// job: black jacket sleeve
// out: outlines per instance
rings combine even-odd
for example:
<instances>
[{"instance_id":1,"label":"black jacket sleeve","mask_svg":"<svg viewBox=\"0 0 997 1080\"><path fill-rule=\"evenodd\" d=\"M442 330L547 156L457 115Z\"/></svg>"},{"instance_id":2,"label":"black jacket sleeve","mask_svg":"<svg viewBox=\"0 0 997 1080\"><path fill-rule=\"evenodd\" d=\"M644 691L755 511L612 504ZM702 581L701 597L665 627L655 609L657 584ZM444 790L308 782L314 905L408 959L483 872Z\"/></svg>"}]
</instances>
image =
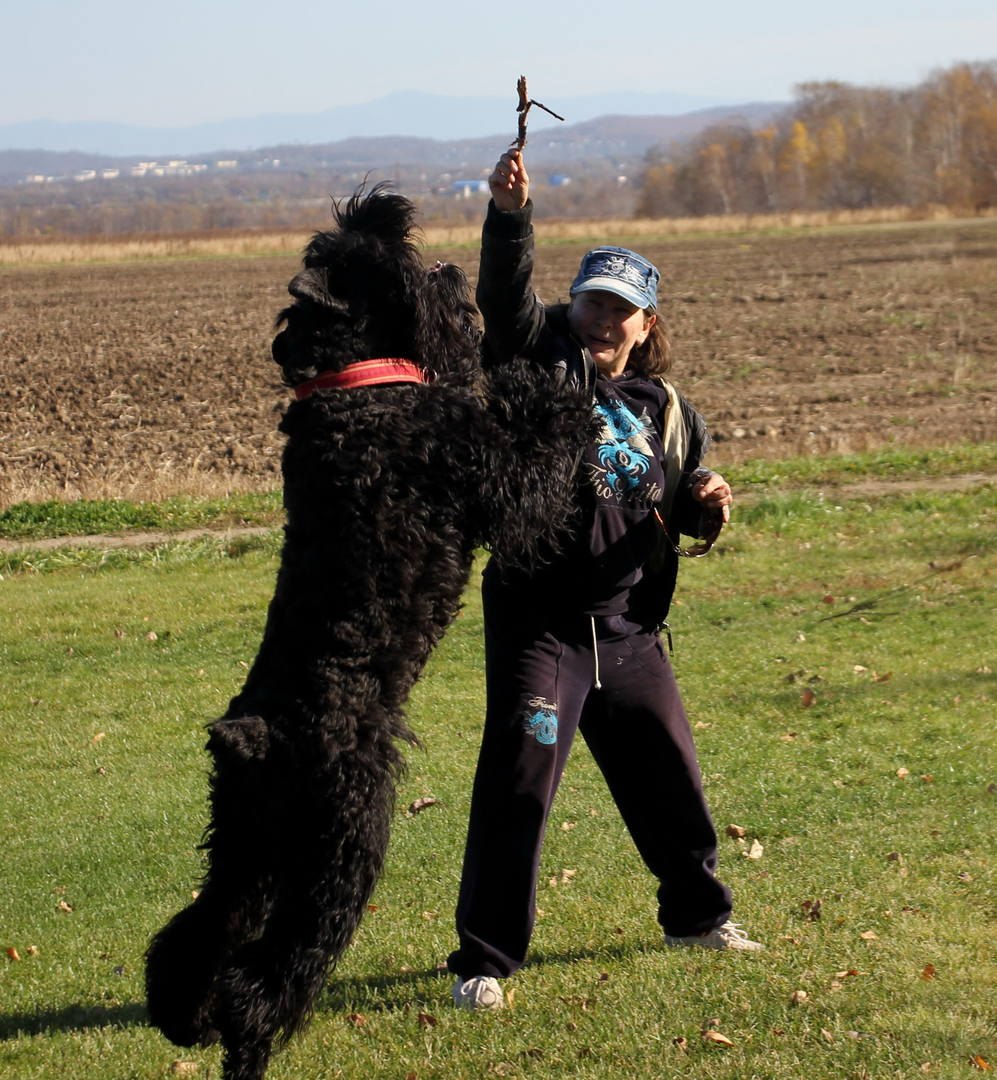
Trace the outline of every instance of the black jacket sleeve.
<instances>
[{"instance_id":1,"label":"black jacket sleeve","mask_svg":"<svg viewBox=\"0 0 997 1080\"><path fill-rule=\"evenodd\" d=\"M509 362L518 355L546 361L545 348L546 325L545 308L533 290L534 238L532 223L532 200L520 211L500 211L490 201L483 230L476 300L484 322L484 361L486 365Z\"/></svg>"}]
</instances>

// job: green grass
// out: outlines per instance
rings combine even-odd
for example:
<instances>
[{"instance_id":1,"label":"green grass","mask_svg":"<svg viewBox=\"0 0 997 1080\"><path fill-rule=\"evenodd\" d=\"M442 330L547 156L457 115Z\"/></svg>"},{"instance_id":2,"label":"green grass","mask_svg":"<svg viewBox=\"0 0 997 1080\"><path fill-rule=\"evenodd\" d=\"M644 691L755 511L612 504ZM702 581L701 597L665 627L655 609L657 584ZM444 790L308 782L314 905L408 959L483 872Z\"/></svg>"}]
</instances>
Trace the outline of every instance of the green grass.
<instances>
[{"instance_id":1,"label":"green grass","mask_svg":"<svg viewBox=\"0 0 997 1080\"><path fill-rule=\"evenodd\" d=\"M994 984L991 851L993 835L994 489L829 500L776 484L739 514L713 555L684 565L673 620L676 670L685 695L721 840L721 873L735 891L737 916L769 949L745 956L664 950L654 920L654 892L582 743L575 748L554 812L544 853L532 963L511 981L512 1007L491 1017L457 1013L449 1006L449 981L436 970L453 944L452 918L482 706L481 624L475 589L414 695L408 712L424 748L410 752L386 869L371 912L318 1004L314 1023L270 1067L273 1080L311 1078L659 1077L699 1080L874 1080L975 1076L974 1057L997 1060L989 1002ZM174 1049L143 1020L142 953L151 934L188 899L202 868L196 848L207 813L204 724L222 712L254 655L277 564L276 541L236 548L201 541L93 563L71 559L0 581L0 763L4 792L0 943L22 957L0 964L0 1077L21 1080L90 1076L116 1080L168 1077L173 1061L191 1062L195 1077L218 1075L218 1051ZM403 809L422 794L441 801L412 818ZM732 1041L727 1048L702 1038L708 1025ZM723 832L732 822L747 830L744 844ZM760 860L742 854L754 839L765 849Z\"/></svg>"},{"instance_id":2,"label":"green grass","mask_svg":"<svg viewBox=\"0 0 997 1080\"><path fill-rule=\"evenodd\" d=\"M133 502L124 499L28 502L15 503L0 512L0 540L29 542L38 539L147 531L177 532L201 527L232 528L249 525L280 527L284 518L279 490L208 499L180 496L157 502ZM963 473L997 475L997 442L925 449L895 449L829 458L803 457L780 461L757 460L724 468L725 474L740 494L817 485L840 486L865 481L882 481L936 479Z\"/></svg>"},{"instance_id":3,"label":"green grass","mask_svg":"<svg viewBox=\"0 0 997 1080\"><path fill-rule=\"evenodd\" d=\"M197 499L190 497L174 497L158 503L115 500L46 501L17 503L0 512L0 538L24 540L52 537L115 533L131 530L177 531L203 527L228 527L281 524L283 514L280 492L242 494L216 499Z\"/></svg>"},{"instance_id":4,"label":"green grass","mask_svg":"<svg viewBox=\"0 0 997 1080\"><path fill-rule=\"evenodd\" d=\"M935 479L958 474L997 474L997 443L978 443L959 446L932 448L900 448L826 458L818 457L802 457L779 461L755 460L723 470L736 490L749 491L756 488L821 484L828 485L844 485L873 480L885 481Z\"/></svg>"}]
</instances>

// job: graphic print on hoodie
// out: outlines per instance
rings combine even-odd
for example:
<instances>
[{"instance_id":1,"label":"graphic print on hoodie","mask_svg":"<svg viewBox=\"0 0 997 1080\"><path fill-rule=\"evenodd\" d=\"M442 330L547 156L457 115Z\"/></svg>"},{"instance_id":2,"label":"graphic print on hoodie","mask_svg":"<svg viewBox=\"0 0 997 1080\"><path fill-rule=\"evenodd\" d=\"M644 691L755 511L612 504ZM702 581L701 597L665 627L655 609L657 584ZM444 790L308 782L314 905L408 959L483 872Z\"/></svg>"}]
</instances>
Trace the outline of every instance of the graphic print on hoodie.
<instances>
[{"instance_id":1,"label":"graphic print on hoodie","mask_svg":"<svg viewBox=\"0 0 997 1080\"><path fill-rule=\"evenodd\" d=\"M589 476L596 498L623 505L647 508L661 500L663 478L652 440L655 436L654 427L645 406L639 416L617 396L607 396L595 402L595 413L602 421L595 448L595 460L588 460Z\"/></svg>"}]
</instances>

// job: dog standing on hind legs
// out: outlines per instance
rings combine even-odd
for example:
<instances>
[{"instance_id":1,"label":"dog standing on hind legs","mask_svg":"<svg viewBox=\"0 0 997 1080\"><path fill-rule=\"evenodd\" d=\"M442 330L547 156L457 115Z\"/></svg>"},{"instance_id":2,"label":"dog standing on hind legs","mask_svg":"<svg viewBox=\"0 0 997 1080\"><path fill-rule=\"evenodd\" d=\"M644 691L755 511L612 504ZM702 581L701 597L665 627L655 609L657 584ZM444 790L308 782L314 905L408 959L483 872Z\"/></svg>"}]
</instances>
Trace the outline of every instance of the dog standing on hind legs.
<instances>
[{"instance_id":1,"label":"dog standing on hind legs","mask_svg":"<svg viewBox=\"0 0 997 1080\"><path fill-rule=\"evenodd\" d=\"M402 708L432 649L457 611L476 548L484 544L509 561L531 560L566 524L572 465L564 445L582 445L591 421L590 402L578 395L550 392L547 373L516 364L483 377L478 364L478 332L466 280L457 266L424 267L413 239L414 207L402 197L377 187L335 209L336 229L314 235L306 250L303 269L288 285L293 302L280 314L272 352L296 398L280 423L287 440L283 458L286 539L261 646L242 690L210 729L211 778L207 873L198 897L154 936L147 955L146 982L150 1019L171 1041L183 1046L222 1044L225 1080L261 1080L273 1051L304 1025L332 965L349 944L382 868L403 758L398 743L413 742Z\"/></svg>"}]
</instances>

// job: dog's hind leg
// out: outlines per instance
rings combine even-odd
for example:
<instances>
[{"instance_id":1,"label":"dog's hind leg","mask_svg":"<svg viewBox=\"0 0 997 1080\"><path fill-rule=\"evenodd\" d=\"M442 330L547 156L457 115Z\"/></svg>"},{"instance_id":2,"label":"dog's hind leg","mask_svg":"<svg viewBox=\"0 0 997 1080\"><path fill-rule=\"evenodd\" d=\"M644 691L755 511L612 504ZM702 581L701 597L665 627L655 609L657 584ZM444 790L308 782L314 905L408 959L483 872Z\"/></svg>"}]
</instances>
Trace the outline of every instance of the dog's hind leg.
<instances>
[{"instance_id":1,"label":"dog's hind leg","mask_svg":"<svg viewBox=\"0 0 997 1080\"><path fill-rule=\"evenodd\" d=\"M179 913L153 938L146 955L146 998L150 1022L173 1043L180 1046L209 1045L217 1041L220 1035L209 1020L212 988L224 958L224 939L216 931L220 921L219 913L202 893L194 903Z\"/></svg>"},{"instance_id":2,"label":"dog's hind leg","mask_svg":"<svg viewBox=\"0 0 997 1080\"><path fill-rule=\"evenodd\" d=\"M300 792L292 813L296 829L285 832L285 862L262 935L233 954L217 985L211 1024L220 1032L228 1063L226 1080L255 1080L255 1070L274 1045L281 1045L306 1024L331 967L350 944L383 865L394 802L396 759L393 749L390 759L376 764L357 760L363 755L343 754L322 774L320 784Z\"/></svg>"},{"instance_id":3,"label":"dog's hind leg","mask_svg":"<svg viewBox=\"0 0 997 1080\"><path fill-rule=\"evenodd\" d=\"M222 1062L222 1080L263 1080L272 1054L272 1043L268 1039L263 1045L257 1044L241 1043L235 1046L225 1046Z\"/></svg>"},{"instance_id":4,"label":"dog's hind leg","mask_svg":"<svg viewBox=\"0 0 997 1080\"><path fill-rule=\"evenodd\" d=\"M253 837L252 808L260 802L251 798L246 787L256 778L268 744L264 722L257 717L218 721L213 727L209 746L215 754L216 772L212 779L213 811L208 844L211 864L197 898L155 935L146 954L146 996L150 1020L169 1040L180 1046L211 1045L221 1037L211 1018L218 979L230 964L231 953L261 933L272 889L270 864L266 850L247 851L247 837Z\"/></svg>"}]
</instances>

